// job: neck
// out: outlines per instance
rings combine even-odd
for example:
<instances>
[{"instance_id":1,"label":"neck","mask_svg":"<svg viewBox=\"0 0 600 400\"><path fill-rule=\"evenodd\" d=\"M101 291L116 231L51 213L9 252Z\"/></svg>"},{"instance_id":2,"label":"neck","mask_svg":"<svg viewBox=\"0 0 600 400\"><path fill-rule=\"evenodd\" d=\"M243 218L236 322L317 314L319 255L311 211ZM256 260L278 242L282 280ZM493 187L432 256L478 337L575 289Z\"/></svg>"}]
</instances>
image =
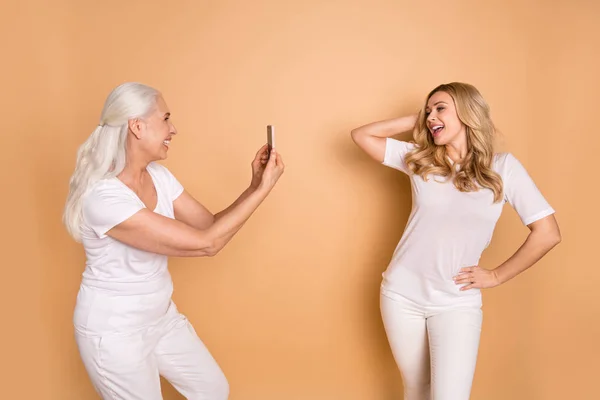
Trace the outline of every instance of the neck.
<instances>
[{"instance_id":1,"label":"neck","mask_svg":"<svg viewBox=\"0 0 600 400\"><path fill-rule=\"evenodd\" d=\"M449 157L455 162L459 162L463 160L466 156L468 151L468 145L467 147L466 136L453 142L446 144L446 152Z\"/></svg>"},{"instance_id":2,"label":"neck","mask_svg":"<svg viewBox=\"0 0 600 400\"><path fill-rule=\"evenodd\" d=\"M142 184L145 175L146 169L149 163L144 157L132 148L130 147L127 152L127 156L125 166L122 172L118 176L118 178L128 184L136 186Z\"/></svg>"}]
</instances>

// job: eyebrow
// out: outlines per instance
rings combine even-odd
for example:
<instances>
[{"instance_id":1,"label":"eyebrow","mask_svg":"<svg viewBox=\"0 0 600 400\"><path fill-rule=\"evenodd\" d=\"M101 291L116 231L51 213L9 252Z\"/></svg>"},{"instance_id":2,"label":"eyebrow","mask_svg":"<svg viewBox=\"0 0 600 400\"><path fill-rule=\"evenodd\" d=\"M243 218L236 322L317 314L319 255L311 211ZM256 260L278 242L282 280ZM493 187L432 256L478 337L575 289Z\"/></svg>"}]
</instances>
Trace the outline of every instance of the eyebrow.
<instances>
[{"instance_id":1,"label":"eyebrow","mask_svg":"<svg viewBox=\"0 0 600 400\"><path fill-rule=\"evenodd\" d=\"M434 102L433 107L434 107L439 104L440 104L440 103L448 105L447 104L445 101L439 101L435 103ZM426 108L430 108L428 105Z\"/></svg>"},{"instance_id":2,"label":"eyebrow","mask_svg":"<svg viewBox=\"0 0 600 400\"><path fill-rule=\"evenodd\" d=\"M171 113L169 112L168 112L164 114L164 117L170 117Z\"/></svg>"}]
</instances>

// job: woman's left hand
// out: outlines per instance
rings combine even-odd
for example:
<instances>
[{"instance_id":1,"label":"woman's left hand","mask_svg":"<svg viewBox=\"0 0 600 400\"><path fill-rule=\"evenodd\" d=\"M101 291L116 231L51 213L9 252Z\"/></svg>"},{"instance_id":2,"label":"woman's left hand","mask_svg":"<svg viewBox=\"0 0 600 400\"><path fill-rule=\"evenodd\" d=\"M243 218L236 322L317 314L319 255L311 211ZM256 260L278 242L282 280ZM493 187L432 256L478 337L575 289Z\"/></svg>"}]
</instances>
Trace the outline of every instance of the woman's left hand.
<instances>
[{"instance_id":1,"label":"woman's left hand","mask_svg":"<svg viewBox=\"0 0 600 400\"><path fill-rule=\"evenodd\" d=\"M484 289L487 288L491 288L499 285L500 283L496 274L494 271L485 269L477 266L461 268L458 275L453 278L456 284L467 284L459 289L462 291L474 288Z\"/></svg>"},{"instance_id":2,"label":"woman's left hand","mask_svg":"<svg viewBox=\"0 0 600 400\"><path fill-rule=\"evenodd\" d=\"M252 178L250 186L254 189L258 188L262 180L262 176L269 158L269 153L268 144L266 144L260 148L256 154L255 158L252 163Z\"/></svg>"}]
</instances>

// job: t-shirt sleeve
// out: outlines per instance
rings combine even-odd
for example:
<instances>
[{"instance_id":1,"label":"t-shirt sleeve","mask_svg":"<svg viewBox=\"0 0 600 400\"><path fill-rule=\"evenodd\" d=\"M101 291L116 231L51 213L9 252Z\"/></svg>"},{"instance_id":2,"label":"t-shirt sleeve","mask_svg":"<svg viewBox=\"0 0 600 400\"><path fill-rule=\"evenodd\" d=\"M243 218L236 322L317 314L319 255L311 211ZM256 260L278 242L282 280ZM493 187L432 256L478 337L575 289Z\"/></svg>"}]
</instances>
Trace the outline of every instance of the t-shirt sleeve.
<instances>
[{"instance_id":1,"label":"t-shirt sleeve","mask_svg":"<svg viewBox=\"0 0 600 400\"><path fill-rule=\"evenodd\" d=\"M396 169L408 174L410 170L404 161L405 157L409 152L415 148L415 144L407 142L401 141L391 138L387 138L386 141L385 155L384 158L383 165Z\"/></svg>"},{"instance_id":2,"label":"t-shirt sleeve","mask_svg":"<svg viewBox=\"0 0 600 400\"><path fill-rule=\"evenodd\" d=\"M165 188L169 196L171 202L175 201L183 192L184 188L174 175L164 166L157 163L153 163L153 167L158 170L161 175L161 180L166 187Z\"/></svg>"},{"instance_id":3,"label":"t-shirt sleeve","mask_svg":"<svg viewBox=\"0 0 600 400\"><path fill-rule=\"evenodd\" d=\"M85 197L82 205L83 219L85 224L100 238L106 237L106 232L123 222L145 207L142 203L124 188L119 186L108 183L104 183L98 185L89 192Z\"/></svg>"},{"instance_id":4,"label":"t-shirt sleeve","mask_svg":"<svg viewBox=\"0 0 600 400\"><path fill-rule=\"evenodd\" d=\"M556 212L550 205L541 193L524 167L512 154L507 154L505 161L505 174L504 185L505 199L516 211L524 225L528 225Z\"/></svg>"}]
</instances>

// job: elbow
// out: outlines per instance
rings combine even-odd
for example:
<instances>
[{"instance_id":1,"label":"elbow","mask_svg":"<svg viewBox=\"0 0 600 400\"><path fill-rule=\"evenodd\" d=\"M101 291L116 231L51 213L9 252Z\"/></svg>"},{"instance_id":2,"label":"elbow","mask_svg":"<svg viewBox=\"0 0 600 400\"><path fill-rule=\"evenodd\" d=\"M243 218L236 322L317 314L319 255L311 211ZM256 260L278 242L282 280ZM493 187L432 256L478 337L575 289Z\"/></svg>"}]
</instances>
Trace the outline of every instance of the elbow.
<instances>
[{"instance_id":1,"label":"elbow","mask_svg":"<svg viewBox=\"0 0 600 400\"><path fill-rule=\"evenodd\" d=\"M557 224L555 224L547 235L550 243L552 247L554 247L558 245L562 241L562 237L560 231L560 230Z\"/></svg>"},{"instance_id":2,"label":"elbow","mask_svg":"<svg viewBox=\"0 0 600 400\"><path fill-rule=\"evenodd\" d=\"M356 128L358 129L353 129L350 133L351 137L354 142L358 144L359 139L360 141L361 132L360 128Z\"/></svg>"},{"instance_id":3,"label":"elbow","mask_svg":"<svg viewBox=\"0 0 600 400\"><path fill-rule=\"evenodd\" d=\"M221 251L225 246L227 242L227 240L223 238L215 238L211 240L210 240L206 248L205 249L206 255L209 257L213 257L220 253Z\"/></svg>"},{"instance_id":4,"label":"elbow","mask_svg":"<svg viewBox=\"0 0 600 400\"><path fill-rule=\"evenodd\" d=\"M357 129L352 129L350 132L350 136L354 142L354 143L358 144L358 143L364 136L364 131L360 128L355 128Z\"/></svg>"},{"instance_id":5,"label":"elbow","mask_svg":"<svg viewBox=\"0 0 600 400\"><path fill-rule=\"evenodd\" d=\"M197 231L195 244L194 246L194 251L197 256L204 257L214 257L220 251L220 247L217 239L213 237L213 235L209 234L205 231Z\"/></svg>"},{"instance_id":6,"label":"elbow","mask_svg":"<svg viewBox=\"0 0 600 400\"><path fill-rule=\"evenodd\" d=\"M561 233L557 231L557 232L554 233L551 238L552 242L552 247L554 247L561 243L562 239Z\"/></svg>"},{"instance_id":7,"label":"elbow","mask_svg":"<svg viewBox=\"0 0 600 400\"><path fill-rule=\"evenodd\" d=\"M214 240L207 242L206 244L203 248L202 250L204 253L206 257L213 257L217 255L220 251L223 248Z\"/></svg>"},{"instance_id":8,"label":"elbow","mask_svg":"<svg viewBox=\"0 0 600 400\"><path fill-rule=\"evenodd\" d=\"M217 255L218 253L219 252L213 249L204 249L204 256L207 257L213 257Z\"/></svg>"},{"instance_id":9,"label":"elbow","mask_svg":"<svg viewBox=\"0 0 600 400\"><path fill-rule=\"evenodd\" d=\"M548 249L551 249L561 243L562 239L560 232L556 230L552 230L552 231L547 232L544 234L543 241L545 245Z\"/></svg>"}]
</instances>

